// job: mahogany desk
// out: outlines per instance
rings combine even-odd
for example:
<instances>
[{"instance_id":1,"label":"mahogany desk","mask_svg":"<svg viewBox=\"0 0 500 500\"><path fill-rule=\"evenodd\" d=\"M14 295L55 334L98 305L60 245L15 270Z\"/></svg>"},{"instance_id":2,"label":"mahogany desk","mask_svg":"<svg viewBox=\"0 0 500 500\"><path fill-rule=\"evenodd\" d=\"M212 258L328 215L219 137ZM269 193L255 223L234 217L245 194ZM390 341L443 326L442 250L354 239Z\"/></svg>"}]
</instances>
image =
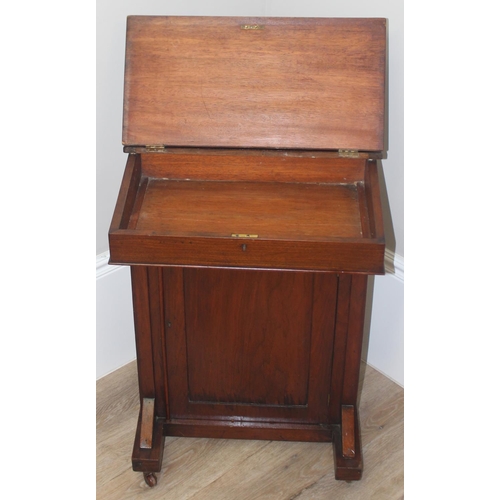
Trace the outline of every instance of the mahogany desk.
<instances>
[{"instance_id":1,"label":"mahogany desk","mask_svg":"<svg viewBox=\"0 0 500 500\"><path fill-rule=\"evenodd\" d=\"M378 179L378 161L384 154L385 72L385 19L222 18L133 16L128 18L125 75L123 143L129 155L109 234L111 263L131 266L141 407L132 458L133 470L142 471L148 484L153 487L162 463L165 435L204 437L334 442L336 479L360 479L362 464L357 408L359 372L368 274L383 274L385 248Z\"/></svg>"}]
</instances>

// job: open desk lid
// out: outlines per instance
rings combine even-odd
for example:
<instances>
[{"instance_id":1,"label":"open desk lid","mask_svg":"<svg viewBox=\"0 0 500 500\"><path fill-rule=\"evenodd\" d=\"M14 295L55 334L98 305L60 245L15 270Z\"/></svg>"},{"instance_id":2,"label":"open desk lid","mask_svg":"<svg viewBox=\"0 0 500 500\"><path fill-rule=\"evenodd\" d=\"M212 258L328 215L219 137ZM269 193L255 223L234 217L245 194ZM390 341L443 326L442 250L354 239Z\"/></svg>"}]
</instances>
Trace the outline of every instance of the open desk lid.
<instances>
[{"instance_id":1,"label":"open desk lid","mask_svg":"<svg viewBox=\"0 0 500 500\"><path fill-rule=\"evenodd\" d=\"M384 151L386 31L385 19L184 17L130 16L127 25L123 133L123 144L127 146L161 146L302 149L351 149L363 151Z\"/></svg>"}]
</instances>

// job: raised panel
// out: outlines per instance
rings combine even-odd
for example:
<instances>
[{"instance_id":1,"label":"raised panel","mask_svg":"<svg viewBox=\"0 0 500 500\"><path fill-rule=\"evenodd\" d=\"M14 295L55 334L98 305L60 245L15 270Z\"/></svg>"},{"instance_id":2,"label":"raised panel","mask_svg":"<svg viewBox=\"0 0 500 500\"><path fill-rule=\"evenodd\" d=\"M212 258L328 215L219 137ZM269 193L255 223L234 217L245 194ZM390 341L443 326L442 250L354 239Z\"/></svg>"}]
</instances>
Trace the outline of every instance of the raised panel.
<instances>
[{"instance_id":1,"label":"raised panel","mask_svg":"<svg viewBox=\"0 0 500 500\"><path fill-rule=\"evenodd\" d=\"M168 396L171 419L237 419L243 426L245 421L313 423L330 423L328 412L330 398L332 361L337 301L338 275L331 273L324 273L167 267L163 269Z\"/></svg>"},{"instance_id":2,"label":"raised panel","mask_svg":"<svg viewBox=\"0 0 500 500\"><path fill-rule=\"evenodd\" d=\"M274 272L202 269L186 269L184 273L184 285L186 316L187 372L190 401L235 404L281 405L288 406L307 404L311 338L313 275L309 273L280 273Z\"/></svg>"}]
</instances>

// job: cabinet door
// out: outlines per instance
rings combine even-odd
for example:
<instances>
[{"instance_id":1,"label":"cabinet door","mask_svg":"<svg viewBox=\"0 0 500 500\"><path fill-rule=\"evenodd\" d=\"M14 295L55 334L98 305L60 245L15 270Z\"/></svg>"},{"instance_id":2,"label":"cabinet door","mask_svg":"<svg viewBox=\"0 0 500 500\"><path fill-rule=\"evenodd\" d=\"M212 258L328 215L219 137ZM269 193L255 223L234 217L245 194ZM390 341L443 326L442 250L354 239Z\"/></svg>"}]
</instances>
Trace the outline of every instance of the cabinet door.
<instances>
[{"instance_id":1,"label":"cabinet door","mask_svg":"<svg viewBox=\"0 0 500 500\"><path fill-rule=\"evenodd\" d=\"M338 275L325 273L182 268L164 268L163 273L163 290L169 410L171 419L192 418L239 418L251 420L328 423L328 410Z\"/></svg>"}]
</instances>

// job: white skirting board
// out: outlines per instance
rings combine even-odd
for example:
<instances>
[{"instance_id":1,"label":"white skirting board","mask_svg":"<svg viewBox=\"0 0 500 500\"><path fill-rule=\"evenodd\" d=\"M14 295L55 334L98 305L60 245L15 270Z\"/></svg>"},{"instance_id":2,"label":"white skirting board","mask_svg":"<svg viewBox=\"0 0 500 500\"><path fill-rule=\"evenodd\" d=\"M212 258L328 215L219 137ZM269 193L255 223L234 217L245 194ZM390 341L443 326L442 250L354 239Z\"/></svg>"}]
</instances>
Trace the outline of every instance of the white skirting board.
<instances>
[{"instance_id":1,"label":"white skirting board","mask_svg":"<svg viewBox=\"0 0 500 500\"><path fill-rule=\"evenodd\" d=\"M111 266L107 264L109 256L107 252L97 256L96 263L97 309L97 345L96 362L98 379L121 367L136 358L130 278L129 267ZM404 313L404 262L402 258L389 252L386 255L386 267L388 271L385 276L376 276L373 283L373 299L368 308L367 324L370 329L366 359L367 363L402 386L404 378L404 327L403 323Z\"/></svg>"}]
</instances>

